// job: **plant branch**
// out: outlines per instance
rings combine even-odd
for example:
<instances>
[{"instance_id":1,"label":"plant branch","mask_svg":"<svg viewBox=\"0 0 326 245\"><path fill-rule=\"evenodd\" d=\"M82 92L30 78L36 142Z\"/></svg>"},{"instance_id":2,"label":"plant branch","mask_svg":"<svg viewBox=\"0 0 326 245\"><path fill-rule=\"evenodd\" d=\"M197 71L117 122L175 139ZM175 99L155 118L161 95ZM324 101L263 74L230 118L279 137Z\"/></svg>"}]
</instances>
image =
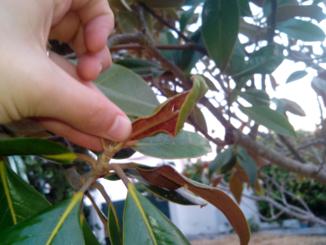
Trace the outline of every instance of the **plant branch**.
<instances>
[{"instance_id":1,"label":"plant branch","mask_svg":"<svg viewBox=\"0 0 326 245\"><path fill-rule=\"evenodd\" d=\"M155 48L161 50L186 50L190 49L195 50L204 54L207 54L207 52L200 46L194 43L186 43L188 44L172 45L155 45ZM110 51L115 52L115 51L124 50L139 50L144 49L144 46L140 45L136 43L128 43L130 44L125 44L115 45L110 48Z\"/></svg>"},{"instance_id":2,"label":"plant branch","mask_svg":"<svg viewBox=\"0 0 326 245\"><path fill-rule=\"evenodd\" d=\"M110 164L110 168L113 169L123 182L126 187L128 188L128 185L130 182L127 176L119 165L120 164Z\"/></svg>"},{"instance_id":3,"label":"plant branch","mask_svg":"<svg viewBox=\"0 0 326 245\"><path fill-rule=\"evenodd\" d=\"M322 167L319 166L312 163L308 163L308 162L304 164L298 161L282 155L274 150L269 148L262 144L251 139L247 136L239 132L235 131L233 133L235 139L237 143L241 145L245 148L253 152L255 152L262 157L272 162L272 163L290 171L292 171L302 175L303 176L315 179L321 183L326 184L326 170Z\"/></svg>"},{"instance_id":4,"label":"plant branch","mask_svg":"<svg viewBox=\"0 0 326 245\"><path fill-rule=\"evenodd\" d=\"M107 218L99 208L96 203L92 196L91 196L89 192L88 192L85 194L91 202L93 207L94 207L95 210L99 217L105 228L104 230L106 234L107 232Z\"/></svg>"},{"instance_id":5,"label":"plant branch","mask_svg":"<svg viewBox=\"0 0 326 245\"><path fill-rule=\"evenodd\" d=\"M144 3L140 3L140 6L142 6L144 10L150 14L160 22L164 25L166 26L177 33L179 37L183 39L184 41L189 42L190 42L190 39L187 37L174 26L172 25L162 17L155 12L155 11L150 8L145 4Z\"/></svg>"}]
</instances>

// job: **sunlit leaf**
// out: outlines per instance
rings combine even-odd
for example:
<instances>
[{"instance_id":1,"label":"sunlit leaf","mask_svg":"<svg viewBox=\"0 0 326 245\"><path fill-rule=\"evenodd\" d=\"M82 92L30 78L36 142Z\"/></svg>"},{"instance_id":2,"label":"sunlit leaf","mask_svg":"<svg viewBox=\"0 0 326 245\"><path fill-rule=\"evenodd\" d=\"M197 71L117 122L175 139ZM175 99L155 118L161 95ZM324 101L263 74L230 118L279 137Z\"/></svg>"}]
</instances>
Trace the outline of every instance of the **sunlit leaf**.
<instances>
[{"instance_id":1,"label":"sunlit leaf","mask_svg":"<svg viewBox=\"0 0 326 245\"><path fill-rule=\"evenodd\" d=\"M206 0L203 10L202 15L202 30L204 42L209 54L216 64L221 70L225 69L227 65L233 50L237 38L239 27L239 5L237 0Z\"/></svg>"},{"instance_id":2,"label":"sunlit leaf","mask_svg":"<svg viewBox=\"0 0 326 245\"><path fill-rule=\"evenodd\" d=\"M207 139L201 136L196 133L182 131L174 137L164 134L159 134L151 137L147 137L136 142L136 144L132 147L136 150L146 155L166 159L189 158L201 156L206 154L212 150Z\"/></svg>"},{"instance_id":3,"label":"sunlit leaf","mask_svg":"<svg viewBox=\"0 0 326 245\"><path fill-rule=\"evenodd\" d=\"M151 89L141 77L135 73L128 69L122 66L114 64L111 68L104 72L97 80L97 86L101 89L103 93L107 96L123 110L128 116L135 117L144 116L153 113L157 105L159 104L154 93Z\"/></svg>"},{"instance_id":4,"label":"sunlit leaf","mask_svg":"<svg viewBox=\"0 0 326 245\"><path fill-rule=\"evenodd\" d=\"M168 218L144 197L138 193L134 185L130 183L128 186L128 195L125 204L123 227L123 245L142 245L146 244L151 245L169 245L171 244L186 245L190 244L184 236Z\"/></svg>"},{"instance_id":5,"label":"sunlit leaf","mask_svg":"<svg viewBox=\"0 0 326 245\"><path fill-rule=\"evenodd\" d=\"M199 76L193 76L193 86L191 90L182 93L175 96L171 98L160 106L153 115L148 116L140 118L134 121L132 125L132 133L129 140L135 140L140 139L154 135L158 133L163 132L175 136L180 130L183 126L184 123L199 99L204 95L207 89L206 85L203 79Z\"/></svg>"},{"instance_id":6,"label":"sunlit leaf","mask_svg":"<svg viewBox=\"0 0 326 245\"><path fill-rule=\"evenodd\" d=\"M280 134L290 136L294 136L296 135L294 129L285 116L278 112L270 109L269 107L263 106L253 106L251 107L240 107L241 111L246 114L249 118L253 120L257 123L263 125L268 128Z\"/></svg>"}]
</instances>

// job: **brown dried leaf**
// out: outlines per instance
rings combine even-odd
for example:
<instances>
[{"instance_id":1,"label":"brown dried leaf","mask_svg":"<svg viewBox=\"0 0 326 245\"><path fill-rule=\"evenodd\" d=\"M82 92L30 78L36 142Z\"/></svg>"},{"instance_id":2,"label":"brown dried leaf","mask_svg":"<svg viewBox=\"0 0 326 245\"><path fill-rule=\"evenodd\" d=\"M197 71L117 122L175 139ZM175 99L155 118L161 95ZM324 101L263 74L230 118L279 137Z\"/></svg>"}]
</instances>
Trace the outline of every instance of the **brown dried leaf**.
<instances>
[{"instance_id":1,"label":"brown dried leaf","mask_svg":"<svg viewBox=\"0 0 326 245\"><path fill-rule=\"evenodd\" d=\"M175 171L172 167L168 166L164 166L151 169L146 169L138 168L138 171L143 178L151 184L160 188L175 189L181 187L185 188L209 202L223 212L237 233L240 239L240 244L244 245L248 244L250 237L250 231L244 215L238 205L233 201L231 197L222 191L218 189L203 185L186 178Z\"/></svg>"}]
</instances>

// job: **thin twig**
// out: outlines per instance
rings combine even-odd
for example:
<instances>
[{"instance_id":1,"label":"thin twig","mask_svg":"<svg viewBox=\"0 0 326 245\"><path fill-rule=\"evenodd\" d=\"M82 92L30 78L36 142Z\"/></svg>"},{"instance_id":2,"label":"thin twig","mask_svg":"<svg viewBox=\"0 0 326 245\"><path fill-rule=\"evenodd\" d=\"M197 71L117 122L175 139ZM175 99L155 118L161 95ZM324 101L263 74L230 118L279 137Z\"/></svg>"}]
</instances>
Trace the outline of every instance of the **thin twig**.
<instances>
[{"instance_id":1,"label":"thin twig","mask_svg":"<svg viewBox=\"0 0 326 245\"><path fill-rule=\"evenodd\" d=\"M107 236L107 224L108 222L107 218L99 208L96 203L92 196L91 196L89 192L88 191L85 195L87 196L90 201L91 201L92 205L93 206L101 221L104 227L105 236Z\"/></svg>"},{"instance_id":2,"label":"thin twig","mask_svg":"<svg viewBox=\"0 0 326 245\"><path fill-rule=\"evenodd\" d=\"M119 165L120 164L110 164L110 168L113 169L123 182L126 187L128 188L128 183L129 185L130 181L127 176Z\"/></svg>"}]
</instances>

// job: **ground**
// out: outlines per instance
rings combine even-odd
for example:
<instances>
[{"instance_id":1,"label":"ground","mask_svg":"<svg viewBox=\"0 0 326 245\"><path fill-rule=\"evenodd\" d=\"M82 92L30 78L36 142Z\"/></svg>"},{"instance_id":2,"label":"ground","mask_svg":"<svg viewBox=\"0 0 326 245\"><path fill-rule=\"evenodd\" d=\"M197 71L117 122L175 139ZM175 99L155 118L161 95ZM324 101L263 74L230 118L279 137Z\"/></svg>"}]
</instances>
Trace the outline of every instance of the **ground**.
<instances>
[{"instance_id":1,"label":"ground","mask_svg":"<svg viewBox=\"0 0 326 245\"><path fill-rule=\"evenodd\" d=\"M284 235L286 236L278 235L273 235L258 233L252 235L251 240L249 244L252 245L326 245L326 236L294 236ZM193 245L239 245L238 237L234 235L230 235L219 239L213 240L198 240L190 242Z\"/></svg>"}]
</instances>

